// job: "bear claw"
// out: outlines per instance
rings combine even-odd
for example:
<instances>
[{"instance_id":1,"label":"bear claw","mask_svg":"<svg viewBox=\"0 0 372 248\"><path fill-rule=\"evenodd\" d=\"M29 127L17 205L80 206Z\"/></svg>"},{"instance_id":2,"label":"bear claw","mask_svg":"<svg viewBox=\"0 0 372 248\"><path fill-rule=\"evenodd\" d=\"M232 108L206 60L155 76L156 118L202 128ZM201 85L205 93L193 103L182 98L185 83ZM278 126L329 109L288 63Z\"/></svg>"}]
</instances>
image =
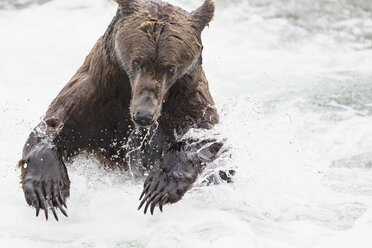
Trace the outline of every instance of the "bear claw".
<instances>
[{"instance_id":1,"label":"bear claw","mask_svg":"<svg viewBox=\"0 0 372 248\"><path fill-rule=\"evenodd\" d=\"M27 181L23 186L25 192L25 196L29 205L33 206L36 210L36 217L39 217L40 209L44 210L46 221L49 217L49 208L57 222L59 221L58 214L57 216L56 207L60 210L63 215L68 216L65 210L62 205L66 206L65 199L63 195L65 191L63 190L57 190L59 187L54 185L54 191L47 189L46 185L51 185L48 183L43 183L33 182ZM53 194L54 198L51 198ZM63 184L58 184L61 185ZM48 187L51 188L53 187Z\"/></svg>"}]
</instances>

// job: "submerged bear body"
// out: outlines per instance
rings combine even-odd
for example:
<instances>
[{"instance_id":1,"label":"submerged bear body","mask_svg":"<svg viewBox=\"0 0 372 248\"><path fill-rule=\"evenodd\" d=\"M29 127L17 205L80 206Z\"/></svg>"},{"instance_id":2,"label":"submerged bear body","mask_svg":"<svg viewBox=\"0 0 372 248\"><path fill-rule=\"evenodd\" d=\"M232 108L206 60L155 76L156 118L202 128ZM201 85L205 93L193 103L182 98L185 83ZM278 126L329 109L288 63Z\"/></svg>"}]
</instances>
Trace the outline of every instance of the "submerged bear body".
<instances>
[{"instance_id":1,"label":"submerged bear body","mask_svg":"<svg viewBox=\"0 0 372 248\"><path fill-rule=\"evenodd\" d=\"M70 182L65 164L67 160L83 151L91 152L99 157L108 166L125 169L131 161L150 172L145 182L140 207L145 206L145 214L149 206L152 214L156 205L162 210L164 204L177 202L192 185L207 165L215 159L223 144L211 138L201 140L186 138L185 134L192 128L208 129L218 122L218 117L202 66L202 55L201 32L214 16L214 1L206 0L201 7L190 13L164 2L139 0L118 0L119 7L116 14L104 35L99 39L79 70L51 103L43 120L30 135L23 150L23 157L19 164L22 169L22 185L27 203L36 208L37 216L42 208L47 218L50 209L57 220L56 208L67 216L64 207L70 192Z\"/></svg>"}]
</instances>

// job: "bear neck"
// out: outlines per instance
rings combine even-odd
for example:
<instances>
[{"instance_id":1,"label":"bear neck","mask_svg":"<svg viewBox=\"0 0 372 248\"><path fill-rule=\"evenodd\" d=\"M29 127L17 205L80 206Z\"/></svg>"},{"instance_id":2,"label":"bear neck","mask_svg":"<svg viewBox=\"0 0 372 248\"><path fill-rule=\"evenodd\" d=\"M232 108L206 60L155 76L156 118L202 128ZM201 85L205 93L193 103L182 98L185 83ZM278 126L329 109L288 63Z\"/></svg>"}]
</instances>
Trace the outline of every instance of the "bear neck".
<instances>
[{"instance_id":1,"label":"bear neck","mask_svg":"<svg viewBox=\"0 0 372 248\"><path fill-rule=\"evenodd\" d=\"M98 40L88 56L87 57L82 68L86 73L88 73L94 83L101 87L110 87L116 84L126 84L130 86L129 78L123 69L117 61L115 54L114 31L117 23L121 17L119 10L108 27L104 35Z\"/></svg>"},{"instance_id":2,"label":"bear neck","mask_svg":"<svg viewBox=\"0 0 372 248\"><path fill-rule=\"evenodd\" d=\"M118 83L122 84L125 83L129 84L129 79L125 72L115 59L110 56L107 50L107 44L103 44L103 38L101 37L96 44L86 59L82 68L86 73L88 73L93 82L98 86L103 87L110 87Z\"/></svg>"}]
</instances>

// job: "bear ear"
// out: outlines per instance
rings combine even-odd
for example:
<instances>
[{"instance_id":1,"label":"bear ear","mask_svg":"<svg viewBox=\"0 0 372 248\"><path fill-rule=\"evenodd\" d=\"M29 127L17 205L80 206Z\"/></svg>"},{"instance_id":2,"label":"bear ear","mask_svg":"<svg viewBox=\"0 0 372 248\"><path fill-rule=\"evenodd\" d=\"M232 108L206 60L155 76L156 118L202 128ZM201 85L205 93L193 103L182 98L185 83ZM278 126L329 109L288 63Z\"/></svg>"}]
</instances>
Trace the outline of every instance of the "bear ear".
<instances>
[{"instance_id":1,"label":"bear ear","mask_svg":"<svg viewBox=\"0 0 372 248\"><path fill-rule=\"evenodd\" d=\"M119 6L119 8L125 15L129 15L132 14L138 9L139 5L138 0L114 0L114 2L117 2Z\"/></svg>"},{"instance_id":2,"label":"bear ear","mask_svg":"<svg viewBox=\"0 0 372 248\"><path fill-rule=\"evenodd\" d=\"M213 18L215 9L215 1L213 0L205 0L205 1L202 6L201 6L197 9L195 11L191 12L192 19L196 22L198 30L201 32L209 23Z\"/></svg>"}]
</instances>

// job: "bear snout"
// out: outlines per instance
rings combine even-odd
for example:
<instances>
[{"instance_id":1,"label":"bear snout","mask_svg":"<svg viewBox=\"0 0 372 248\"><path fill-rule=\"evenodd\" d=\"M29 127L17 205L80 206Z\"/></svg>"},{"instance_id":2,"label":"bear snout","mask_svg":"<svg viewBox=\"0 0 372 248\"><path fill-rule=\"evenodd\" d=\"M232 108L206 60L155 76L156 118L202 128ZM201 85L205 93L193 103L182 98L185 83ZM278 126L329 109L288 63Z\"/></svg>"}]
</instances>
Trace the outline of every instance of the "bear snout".
<instances>
[{"instance_id":1,"label":"bear snout","mask_svg":"<svg viewBox=\"0 0 372 248\"><path fill-rule=\"evenodd\" d=\"M154 113L150 111L144 110L136 110L133 114L133 121L138 125L143 127L150 126L151 126L154 121Z\"/></svg>"}]
</instances>

